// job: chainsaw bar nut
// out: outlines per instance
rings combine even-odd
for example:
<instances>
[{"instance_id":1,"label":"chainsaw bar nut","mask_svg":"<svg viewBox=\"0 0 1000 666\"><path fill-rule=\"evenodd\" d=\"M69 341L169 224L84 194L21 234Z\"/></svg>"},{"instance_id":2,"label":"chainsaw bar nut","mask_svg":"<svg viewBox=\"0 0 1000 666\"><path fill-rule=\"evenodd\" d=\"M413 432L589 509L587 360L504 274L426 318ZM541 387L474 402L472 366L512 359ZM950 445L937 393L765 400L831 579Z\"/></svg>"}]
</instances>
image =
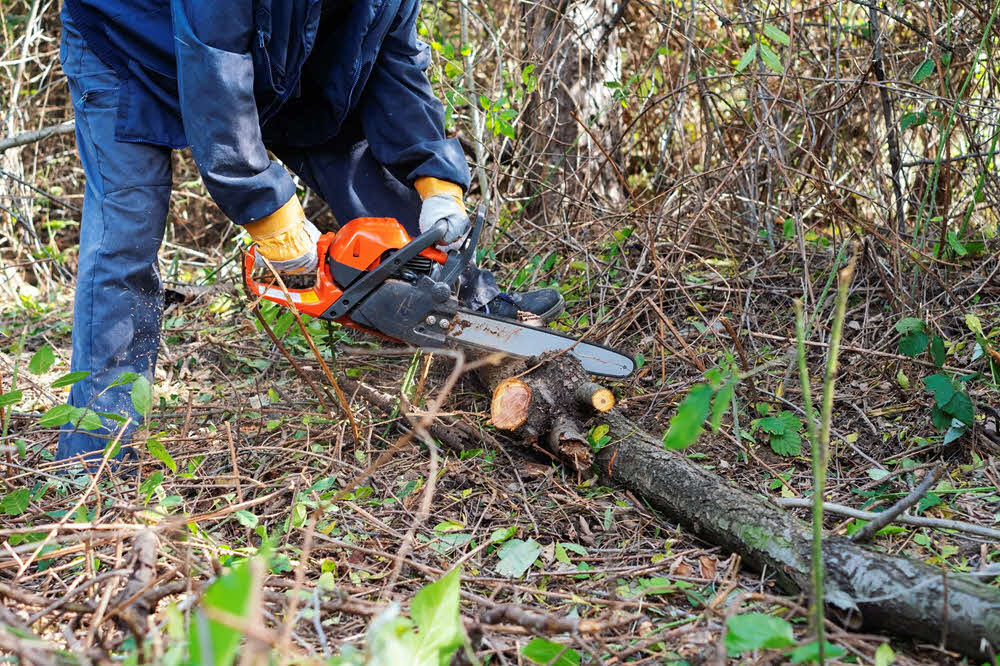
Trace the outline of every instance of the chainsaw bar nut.
<instances>
[{"instance_id":1,"label":"chainsaw bar nut","mask_svg":"<svg viewBox=\"0 0 1000 666\"><path fill-rule=\"evenodd\" d=\"M447 330L450 326L450 321L447 319L443 318L439 320L439 324L442 329Z\"/></svg>"},{"instance_id":2,"label":"chainsaw bar nut","mask_svg":"<svg viewBox=\"0 0 1000 666\"><path fill-rule=\"evenodd\" d=\"M437 322L437 321L436 317L432 316L428 316L425 320L426 324L429 326L434 326Z\"/></svg>"}]
</instances>

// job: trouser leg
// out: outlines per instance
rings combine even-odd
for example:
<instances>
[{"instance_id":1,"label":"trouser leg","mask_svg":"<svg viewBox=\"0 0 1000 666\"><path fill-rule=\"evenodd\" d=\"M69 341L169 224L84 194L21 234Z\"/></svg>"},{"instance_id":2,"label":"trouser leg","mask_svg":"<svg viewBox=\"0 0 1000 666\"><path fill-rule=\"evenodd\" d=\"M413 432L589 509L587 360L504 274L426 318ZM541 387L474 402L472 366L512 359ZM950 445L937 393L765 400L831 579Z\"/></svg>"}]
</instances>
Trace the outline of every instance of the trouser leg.
<instances>
[{"instance_id":1,"label":"trouser leg","mask_svg":"<svg viewBox=\"0 0 1000 666\"><path fill-rule=\"evenodd\" d=\"M397 219L412 237L419 235L419 218L421 199L414 189L406 183L405 174L393 173L376 160L361 131L360 124L353 118L347 122L339 135L324 145L304 148L275 146L270 147L278 157L327 203L340 224L359 217L391 217ZM501 292L491 272L470 265L460 279L459 298L469 307L479 309Z\"/></svg>"},{"instance_id":2,"label":"trouser leg","mask_svg":"<svg viewBox=\"0 0 1000 666\"><path fill-rule=\"evenodd\" d=\"M130 384L108 388L121 374L133 372L152 380L157 355L163 301L157 254L163 236L171 187L170 149L114 140L119 80L91 51L65 16L60 58L68 78L75 113L77 144L86 180L80 235L79 261L72 328L72 370L91 373L71 387L69 404L133 421L121 438L125 444L142 417L133 410ZM75 430L68 424L59 437L58 460L101 450L121 429L120 421L104 416L101 429L91 431Z\"/></svg>"}]
</instances>

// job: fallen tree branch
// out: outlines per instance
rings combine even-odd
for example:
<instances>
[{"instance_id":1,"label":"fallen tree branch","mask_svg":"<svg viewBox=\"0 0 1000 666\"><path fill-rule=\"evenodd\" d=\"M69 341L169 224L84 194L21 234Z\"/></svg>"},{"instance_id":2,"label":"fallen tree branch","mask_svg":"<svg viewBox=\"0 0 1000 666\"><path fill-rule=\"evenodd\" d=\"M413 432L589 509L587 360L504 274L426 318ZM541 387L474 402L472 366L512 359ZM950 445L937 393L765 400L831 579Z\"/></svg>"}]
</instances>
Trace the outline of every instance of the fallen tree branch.
<instances>
[{"instance_id":1,"label":"fallen tree branch","mask_svg":"<svg viewBox=\"0 0 1000 666\"><path fill-rule=\"evenodd\" d=\"M869 541L883 528L892 522L910 507L918 503L926 494L938 476L940 468L936 466L927 472L919 485L911 492L887 510L880 513L860 530L852 536L852 541L859 543L865 543Z\"/></svg>"},{"instance_id":2,"label":"fallen tree branch","mask_svg":"<svg viewBox=\"0 0 1000 666\"><path fill-rule=\"evenodd\" d=\"M12 148L28 145L44 139L50 136L70 133L74 132L75 123L72 119L59 124L21 133L16 135L0 139L0 153Z\"/></svg>"},{"instance_id":3,"label":"fallen tree branch","mask_svg":"<svg viewBox=\"0 0 1000 666\"><path fill-rule=\"evenodd\" d=\"M571 358L561 358L526 372L537 360L512 364L480 374L491 390L508 378L517 376L531 390L532 400L521 425L510 431L515 438L534 443L546 443L549 428L567 418L576 424L576 431L585 433L592 424L607 424L611 442L597 453L595 464L604 480L624 488L707 542L739 555L749 567L772 574L780 588L792 595L810 590L811 533L809 526L766 499L737 487L675 452L665 450L659 437L650 434L616 410L596 415L582 411L573 397L573 387L591 380ZM873 551L836 535L824 541L825 595L829 606L846 612L849 627L875 629L943 644L975 659L988 658L990 650L1000 646L1000 592L968 575L950 573L945 580L940 569L917 561ZM572 466L580 462L558 449L551 451ZM980 527L975 533L997 539L1000 532ZM958 528L952 521L935 521L934 527Z\"/></svg>"},{"instance_id":4,"label":"fallen tree branch","mask_svg":"<svg viewBox=\"0 0 1000 666\"><path fill-rule=\"evenodd\" d=\"M947 529L990 539L994 541L1000 541L1000 530L960 521L904 515L895 518L895 522L920 527L928 527L938 529ZM864 511L838 504L825 502L823 510L841 515L862 520L874 521L883 515L882 513ZM785 508L805 508L811 505L811 501L799 498L776 498L775 503Z\"/></svg>"}]
</instances>

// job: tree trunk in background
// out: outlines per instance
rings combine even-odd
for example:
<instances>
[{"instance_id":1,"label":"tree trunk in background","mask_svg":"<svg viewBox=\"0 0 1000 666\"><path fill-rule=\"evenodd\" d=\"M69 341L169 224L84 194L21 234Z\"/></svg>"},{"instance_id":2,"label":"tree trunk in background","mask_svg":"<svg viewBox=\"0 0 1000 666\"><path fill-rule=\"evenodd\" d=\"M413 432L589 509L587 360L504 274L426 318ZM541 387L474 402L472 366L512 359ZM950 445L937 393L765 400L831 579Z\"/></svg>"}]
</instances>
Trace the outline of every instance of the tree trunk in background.
<instances>
[{"instance_id":1,"label":"tree trunk in background","mask_svg":"<svg viewBox=\"0 0 1000 666\"><path fill-rule=\"evenodd\" d=\"M570 201L583 201L600 205L619 205L625 196L615 168L608 160L621 136L619 105L606 82L620 80L621 61L618 43L618 25L625 0L541 0L522 3L527 49L524 62L535 64L534 74L538 81L536 92L523 114L520 132L523 149L527 154L530 182L522 189L522 195L531 199L526 213L530 218L542 214L548 219L561 217L560 212Z\"/></svg>"}]
</instances>

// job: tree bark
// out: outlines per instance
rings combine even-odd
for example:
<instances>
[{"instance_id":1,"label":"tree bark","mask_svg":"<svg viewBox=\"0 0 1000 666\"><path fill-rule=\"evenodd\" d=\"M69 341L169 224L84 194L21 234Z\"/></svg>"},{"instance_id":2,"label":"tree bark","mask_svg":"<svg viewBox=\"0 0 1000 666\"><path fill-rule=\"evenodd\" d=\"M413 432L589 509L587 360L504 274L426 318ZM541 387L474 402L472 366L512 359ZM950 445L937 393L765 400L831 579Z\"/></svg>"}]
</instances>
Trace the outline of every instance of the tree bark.
<instances>
[{"instance_id":1,"label":"tree bark","mask_svg":"<svg viewBox=\"0 0 1000 666\"><path fill-rule=\"evenodd\" d=\"M522 137L533 161L529 216L540 213L557 217L567 201L589 200L593 197L605 202L620 203L623 198L622 187L610 158L620 136L618 105L606 81L620 81L621 59L619 53L617 28L626 0L542 0L523 4L527 51L525 60L536 64L537 89L524 113L522 123L531 133L531 137Z\"/></svg>"},{"instance_id":2,"label":"tree bark","mask_svg":"<svg viewBox=\"0 0 1000 666\"><path fill-rule=\"evenodd\" d=\"M779 586L790 595L810 590L811 532L809 526L777 506L688 461L684 456L664 449L660 439L645 432L626 417L614 410L599 414L593 421L609 425L613 443L600 450L594 463L604 479L625 488L707 542L739 554L750 567L773 574ZM851 628L875 629L937 643L976 659L989 658L989 650L1000 648L1000 591L966 576L943 574L942 570L904 557L887 555L861 546L841 537L828 537L823 544L827 600L830 606L846 613ZM491 389L514 375L531 389L532 401L522 424L511 430L513 436L535 443L543 440L542 427L585 433L594 412L582 411L573 387L590 381L572 359L563 357L533 368L533 361L515 363L511 368L493 368L482 376ZM551 435L547 447L575 467L581 462L552 441L562 437Z\"/></svg>"}]
</instances>

